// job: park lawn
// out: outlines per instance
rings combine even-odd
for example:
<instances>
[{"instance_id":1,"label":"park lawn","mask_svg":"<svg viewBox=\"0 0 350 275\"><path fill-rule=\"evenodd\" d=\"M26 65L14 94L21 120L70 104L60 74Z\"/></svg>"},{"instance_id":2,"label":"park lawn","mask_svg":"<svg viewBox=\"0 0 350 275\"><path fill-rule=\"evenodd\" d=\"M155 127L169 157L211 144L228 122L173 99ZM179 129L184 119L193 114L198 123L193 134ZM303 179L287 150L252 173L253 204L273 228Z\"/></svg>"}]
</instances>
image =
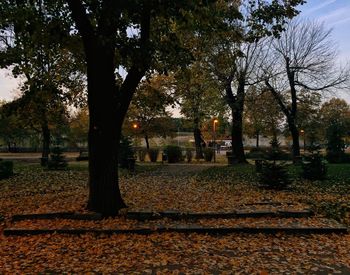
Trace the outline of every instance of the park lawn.
<instances>
[{"instance_id":1,"label":"park lawn","mask_svg":"<svg viewBox=\"0 0 350 275\"><path fill-rule=\"evenodd\" d=\"M315 273L321 270L331 273L336 272L350 273L350 234L342 235L262 235L232 234L224 236L217 236L194 234L189 235L176 233L154 234L148 236L130 235L96 236L90 233L79 236L59 235L55 234L21 237L6 237L2 235L3 228L16 226L10 220L13 214L67 211L86 212L85 207L87 195L87 162L70 163L70 169L65 171L48 171L41 169L38 164L15 162L15 176L9 179L0 181L0 213L4 218L0 226L0 270L6 274L21 273L86 273L90 272L119 273L154 273L169 274L190 273L194 274L217 273L267 274L296 273ZM307 204L319 213L329 215L349 225L350 165L329 165L329 179L322 182L302 181L298 175L298 169L291 167L290 171L294 178L292 186L289 190L276 192L259 188L253 166L248 165L229 167L225 166L206 168L199 172L175 175L167 175L163 173L165 165L158 164L150 166L144 165L138 166L135 173L131 174L126 171L121 171L121 190L130 210L150 210L154 211L171 210L200 212L213 211L229 211L245 204L264 201L293 202L297 208ZM50 227L50 226L75 227L83 226L100 228L111 227L131 227L136 224L119 217L106 219L101 222L59 221L24 221L17 226ZM274 219L267 219L266 223L274 223Z\"/></svg>"}]
</instances>

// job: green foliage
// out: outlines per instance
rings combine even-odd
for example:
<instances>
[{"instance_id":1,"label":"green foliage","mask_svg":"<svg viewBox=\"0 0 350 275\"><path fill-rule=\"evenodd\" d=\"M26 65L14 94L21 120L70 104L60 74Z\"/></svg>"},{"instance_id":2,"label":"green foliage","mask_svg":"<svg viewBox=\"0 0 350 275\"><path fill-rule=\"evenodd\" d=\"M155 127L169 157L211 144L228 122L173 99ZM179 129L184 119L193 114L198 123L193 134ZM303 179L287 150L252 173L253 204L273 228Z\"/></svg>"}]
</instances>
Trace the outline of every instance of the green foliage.
<instances>
[{"instance_id":1,"label":"green foliage","mask_svg":"<svg viewBox=\"0 0 350 275\"><path fill-rule=\"evenodd\" d=\"M214 153L213 150L215 149L211 148L204 148L203 151L205 161L210 162L212 161Z\"/></svg>"},{"instance_id":2,"label":"green foliage","mask_svg":"<svg viewBox=\"0 0 350 275\"><path fill-rule=\"evenodd\" d=\"M12 161L8 161L0 160L0 180L8 178L13 175L13 163Z\"/></svg>"},{"instance_id":3,"label":"green foliage","mask_svg":"<svg viewBox=\"0 0 350 275\"><path fill-rule=\"evenodd\" d=\"M340 163L344 162L346 157L345 154L345 144L343 139L344 131L343 125L339 123L335 122L333 124L329 125L326 132L327 144L327 160L332 163Z\"/></svg>"},{"instance_id":4,"label":"green foliage","mask_svg":"<svg viewBox=\"0 0 350 275\"><path fill-rule=\"evenodd\" d=\"M156 162L158 158L159 153L159 149L157 148L152 148L148 149L148 155L150 159L151 162Z\"/></svg>"},{"instance_id":5,"label":"green foliage","mask_svg":"<svg viewBox=\"0 0 350 275\"><path fill-rule=\"evenodd\" d=\"M325 179L327 172L326 162L325 161L322 156L318 153L315 153L309 156L305 156L302 162L302 175L305 179L314 180L320 180Z\"/></svg>"},{"instance_id":6,"label":"green foliage","mask_svg":"<svg viewBox=\"0 0 350 275\"><path fill-rule=\"evenodd\" d=\"M307 148L310 153L310 155L306 156L305 155L301 164L302 172L302 177L306 179L313 180L321 180L325 179L327 173L327 169L326 162L320 153L320 146L316 144L312 139L310 143L310 144Z\"/></svg>"},{"instance_id":7,"label":"green foliage","mask_svg":"<svg viewBox=\"0 0 350 275\"><path fill-rule=\"evenodd\" d=\"M62 170L66 168L68 164L67 165L67 161L64 156L63 153L62 147L58 144L52 148L50 156L50 160L48 162L48 166L47 166L49 170Z\"/></svg>"},{"instance_id":8,"label":"green foliage","mask_svg":"<svg viewBox=\"0 0 350 275\"><path fill-rule=\"evenodd\" d=\"M164 150L164 151L167 155L169 164L170 163L176 163L181 161L182 159L182 152L181 147L174 145L168 145Z\"/></svg>"},{"instance_id":9,"label":"green foliage","mask_svg":"<svg viewBox=\"0 0 350 275\"><path fill-rule=\"evenodd\" d=\"M267 152L267 159L272 160L292 160L292 155L283 151L280 147L280 144L275 136L273 138L270 143L271 145Z\"/></svg>"},{"instance_id":10,"label":"green foliage","mask_svg":"<svg viewBox=\"0 0 350 275\"><path fill-rule=\"evenodd\" d=\"M262 159L267 158L268 154L266 149L259 147L253 147L246 155L247 158L256 159Z\"/></svg>"},{"instance_id":11,"label":"green foliage","mask_svg":"<svg viewBox=\"0 0 350 275\"><path fill-rule=\"evenodd\" d=\"M118 161L121 168L127 168L129 167L129 163L128 159L134 157L134 152L132 147L132 143L129 137L121 136L119 147Z\"/></svg>"},{"instance_id":12,"label":"green foliage","mask_svg":"<svg viewBox=\"0 0 350 275\"><path fill-rule=\"evenodd\" d=\"M277 161L264 161L262 165L261 173L259 175L259 180L262 185L272 189L280 190L285 188L291 183L289 174L288 173L287 166L284 164L279 164L275 162Z\"/></svg>"}]
</instances>

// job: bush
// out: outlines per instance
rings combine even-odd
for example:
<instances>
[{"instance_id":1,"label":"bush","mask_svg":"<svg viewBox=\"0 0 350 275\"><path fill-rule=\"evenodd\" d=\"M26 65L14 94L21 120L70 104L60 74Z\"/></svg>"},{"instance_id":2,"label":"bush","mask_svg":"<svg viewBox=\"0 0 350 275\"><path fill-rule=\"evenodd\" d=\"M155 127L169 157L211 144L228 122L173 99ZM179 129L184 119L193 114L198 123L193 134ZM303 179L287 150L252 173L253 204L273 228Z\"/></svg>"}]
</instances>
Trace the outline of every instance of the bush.
<instances>
[{"instance_id":1,"label":"bush","mask_svg":"<svg viewBox=\"0 0 350 275\"><path fill-rule=\"evenodd\" d=\"M5 161L1 160L0 163L0 180L8 178L13 175L13 162L11 161Z\"/></svg>"},{"instance_id":2,"label":"bush","mask_svg":"<svg viewBox=\"0 0 350 275\"><path fill-rule=\"evenodd\" d=\"M255 147L251 149L246 155L247 158L256 159L267 158L268 154L266 150L267 149L264 149L259 147Z\"/></svg>"},{"instance_id":3,"label":"bush","mask_svg":"<svg viewBox=\"0 0 350 275\"><path fill-rule=\"evenodd\" d=\"M159 149L155 148L152 148L148 149L148 155L150 159L151 162L156 162L158 157L159 151Z\"/></svg>"},{"instance_id":4,"label":"bush","mask_svg":"<svg viewBox=\"0 0 350 275\"><path fill-rule=\"evenodd\" d=\"M345 144L343 138L345 134L344 130L344 126L340 123L336 121L333 123L328 127L326 131L327 147L327 153L326 157L329 162L332 163L341 163L346 162L345 149Z\"/></svg>"},{"instance_id":5,"label":"bush","mask_svg":"<svg viewBox=\"0 0 350 275\"><path fill-rule=\"evenodd\" d=\"M209 148L204 148L203 152L205 161L210 162L212 161L214 153L213 150L215 149Z\"/></svg>"},{"instance_id":6,"label":"bush","mask_svg":"<svg viewBox=\"0 0 350 275\"><path fill-rule=\"evenodd\" d=\"M187 148L186 151L186 155L187 161L189 164L192 160L193 156L193 150L191 148Z\"/></svg>"},{"instance_id":7,"label":"bush","mask_svg":"<svg viewBox=\"0 0 350 275\"><path fill-rule=\"evenodd\" d=\"M290 183L290 178L285 164L278 164L274 161L264 161L262 164L261 174L260 172L259 176L259 180L262 185L268 187L272 189L280 190L286 188Z\"/></svg>"},{"instance_id":8,"label":"bush","mask_svg":"<svg viewBox=\"0 0 350 275\"><path fill-rule=\"evenodd\" d=\"M141 162L144 162L145 161L146 153L147 155L147 150L143 148L142 148L137 151L138 157Z\"/></svg>"},{"instance_id":9,"label":"bush","mask_svg":"<svg viewBox=\"0 0 350 275\"><path fill-rule=\"evenodd\" d=\"M168 158L168 162L171 163L173 163L180 162L182 158L182 151L180 147L175 145L168 145L165 149L164 151Z\"/></svg>"},{"instance_id":10,"label":"bush","mask_svg":"<svg viewBox=\"0 0 350 275\"><path fill-rule=\"evenodd\" d=\"M327 172L326 162L325 161L319 153L315 153L311 155L306 157L305 156L302 162L302 174L303 178L311 180L320 180L325 179Z\"/></svg>"},{"instance_id":11,"label":"bush","mask_svg":"<svg viewBox=\"0 0 350 275\"><path fill-rule=\"evenodd\" d=\"M58 145L57 145L51 150L50 159L48 162L48 166L46 167L50 170L62 170L66 168L67 166L67 161L64 155L63 154L63 149Z\"/></svg>"},{"instance_id":12,"label":"bush","mask_svg":"<svg viewBox=\"0 0 350 275\"><path fill-rule=\"evenodd\" d=\"M132 144L131 140L127 137L121 136L121 138L119 148L119 152L118 156L119 166L122 168L129 168L129 160L130 158L134 158L134 152L131 144Z\"/></svg>"}]
</instances>

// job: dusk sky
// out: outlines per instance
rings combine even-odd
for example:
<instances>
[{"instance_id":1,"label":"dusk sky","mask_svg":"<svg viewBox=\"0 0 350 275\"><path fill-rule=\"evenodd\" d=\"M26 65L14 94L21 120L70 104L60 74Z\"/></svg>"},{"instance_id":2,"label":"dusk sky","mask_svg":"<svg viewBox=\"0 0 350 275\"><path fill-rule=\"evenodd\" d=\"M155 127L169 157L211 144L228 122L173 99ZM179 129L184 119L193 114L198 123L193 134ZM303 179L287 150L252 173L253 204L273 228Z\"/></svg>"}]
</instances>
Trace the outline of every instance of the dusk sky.
<instances>
[{"instance_id":1,"label":"dusk sky","mask_svg":"<svg viewBox=\"0 0 350 275\"><path fill-rule=\"evenodd\" d=\"M337 44L339 52L339 62L345 63L350 61L350 0L308 0L307 3L300 7L301 12L300 17L305 18L314 19L325 22L326 26L333 28L333 41ZM18 81L10 76L8 71L4 70L0 70L0 100L10 100L15 96L18 85ZM350 91L342 92L341 96L347 100L350 104Z\"/></svg>"}]
</instances>

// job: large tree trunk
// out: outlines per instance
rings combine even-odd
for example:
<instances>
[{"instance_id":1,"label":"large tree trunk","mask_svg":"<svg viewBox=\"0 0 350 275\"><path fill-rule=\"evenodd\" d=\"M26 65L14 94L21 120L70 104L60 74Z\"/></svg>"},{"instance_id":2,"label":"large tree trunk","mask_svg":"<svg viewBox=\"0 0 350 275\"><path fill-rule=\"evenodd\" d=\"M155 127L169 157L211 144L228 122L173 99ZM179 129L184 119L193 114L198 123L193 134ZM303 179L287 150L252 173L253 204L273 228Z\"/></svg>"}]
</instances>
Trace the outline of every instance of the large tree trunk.
<instances>
[{"instance_id":1,"label":"large tree trunk","mask_svg":"<svg viewBox=\"0 0 350 275\"><path fill-rule=\"evenodd\" d=\"M139 48L135 49L131 57L132 64L121 86L116 85L115 71L116 67L115 48L117 43L115 39L118 29L118 20L122 17L119 1L110 1L109 5L102 4L100 17L96 28L92 25L82 1L67 0L68 4L77 27L82 37L87 65L88 93L88 101L90 120L88 141L89 145L89 195L88 208L93 211L99 212L106 216L112 216L118 214L119 209L126 207L121 195L118 182L118 155L122 124L137 86L149 67L151 60L151 52L149 46L151 12L147 1L138 7L143 10L140 20L140 41Z\"/></svg>"},{"instance_id":2,"label":"large tree trunk","mask_svg":"<svg viewBox=\"0 0 350 275\"><path fill-rule=\"evenodd\" d=\"M237 109L233 109L231 110L232 118L232 126L231 130L232 142L232 151L236 162L241 163L247 163L244 152L243 140L242 119L242 114L241 112L236 110Z\"/></svg>"},{"instance_id":3,"label":"large tree trunk","mask_svg":"<svg viewBox=\"0 0 350 275\"><path fill-rule=\"evenodd\" d=\"M90 118L88 140L89 156L89 195L88 208L93 211L99 212L106 216L112 216L118 214L119 209L126 207L121 195L118 182L118 153L121 134L121 126L124 118L118 108L117 85L116 87L113 65L113 53L110 57L103 47L96 49L95 55L88 60L88 100Z\"/></svg>"},{"instance_id":4,"label":"large tree trunk","mask_svg":"<svg viewBox=\"0 0 350 275\"><path fill-rule=\"evenodd\" d=\"M48 123L44 123L41 128L42 128L42 153L41 162L41 166L45 166L48 164L48 160L50 151L50 138L51 136L49 128L47 124Z\"/></svg>"},{"instance_id":5,"label":"large tree trunk","mask_svg":"<svg viewBox=\"0 0 350 275\"><path fill-rule=\"evenodd\" d=\"M196 159L202 159L203 157L203 150L202 145L203 141L201 131L199 127L199 120L195 118L193 127L194 125L193 131L195 143L196 155Z\"/></svg>"},{"instance_id":6,"label":"large tree trunk","mask_svg":"<svg viewBox=\"0 0 350 275\"><path fill-rule=\"evenodd\" d=\"M235 162L240 163L247 163L246 158L244 153L243 138L243 114L245 95L245 84L244 80L241 80L238 86L237 93L236 97L233 94L231 85L231 81L228 82L226 88L226 98L227 102L231 109L232 121L231 138L232 136L232 151Z\"/></svg>"}]
</instances>

